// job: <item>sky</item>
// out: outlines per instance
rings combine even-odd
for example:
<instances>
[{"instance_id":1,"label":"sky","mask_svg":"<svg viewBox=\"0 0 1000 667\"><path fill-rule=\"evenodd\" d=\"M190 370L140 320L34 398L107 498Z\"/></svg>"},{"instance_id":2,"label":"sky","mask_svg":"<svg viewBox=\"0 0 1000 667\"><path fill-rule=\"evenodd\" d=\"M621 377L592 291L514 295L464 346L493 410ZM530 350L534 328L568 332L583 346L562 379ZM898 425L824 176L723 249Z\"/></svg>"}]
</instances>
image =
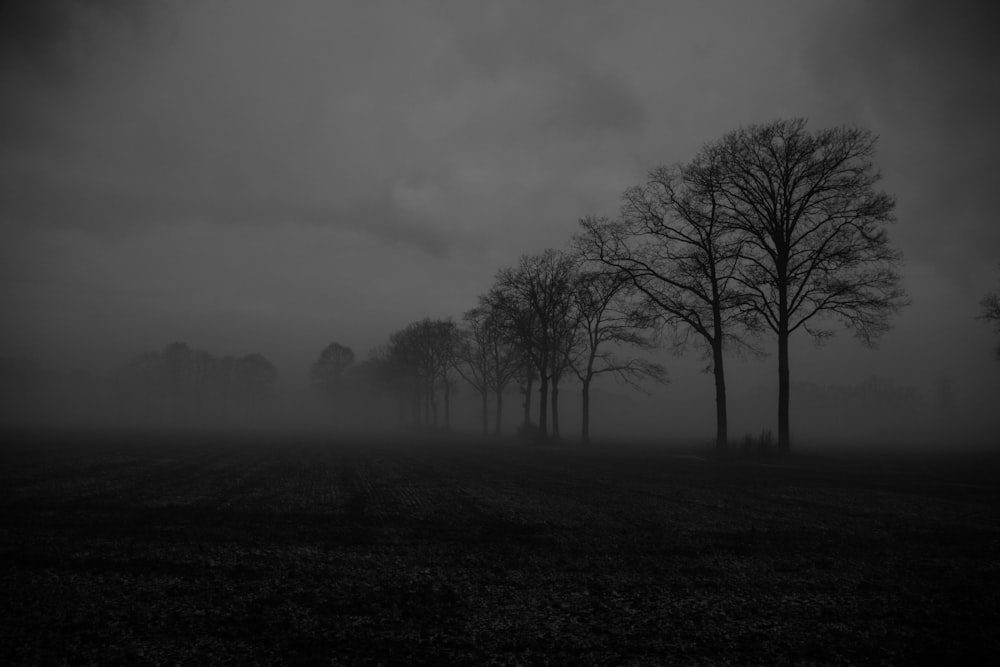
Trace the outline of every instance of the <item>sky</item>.
<instances>
[{"instance_id":1,"label":"sky","mask_svg":"<svg viewBox=\"0 0 1000 667\"><path fill-rule=\"evenodd\" d=\"M927 389L945 375L979 426L995 426L1000 384L993 330L974 319L981 296L1000 287L1000 231L993 200L1000 181L998 51L985 2L904 1L468 2L269 0L29 0L0 4L0 349L5 356L36 356L55 368L107 368L176 340L223 355L259 352L276 362L286 385L304 384L308 366L332 340L364 352L422 316L459 318L518 256L565 245L584 215L615 215L621 192L655 166L691 160L703 144L745 124L805 116L811 128L856 124L877 133L882 186L898 201L891 237L906 259L902 276L912 302L874 352L844 334L819 350L806 340L793 341L792 381L851 384L875 373ZM711 418L712 384L696 355L667 358L672 383L656 395L668 406L697 405ZM734 395L774 385L774 357L730 363Z\"/></svg>"}]
</instances>

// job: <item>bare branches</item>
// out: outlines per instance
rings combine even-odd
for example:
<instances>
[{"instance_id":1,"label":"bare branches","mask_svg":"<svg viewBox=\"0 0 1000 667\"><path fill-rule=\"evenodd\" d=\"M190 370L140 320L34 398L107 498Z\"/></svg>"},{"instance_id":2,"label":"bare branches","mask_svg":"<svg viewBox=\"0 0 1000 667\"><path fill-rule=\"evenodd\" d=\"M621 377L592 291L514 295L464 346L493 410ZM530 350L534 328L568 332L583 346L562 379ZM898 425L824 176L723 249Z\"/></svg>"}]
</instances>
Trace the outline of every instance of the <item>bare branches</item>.
<instances>
[{"instance_id":1,"label":"bare branches","mask_svg":"<svg viewBox=\"0 0 1000 667\"><path fill-rule=\"evenodd\" d=\"M731 133L705 150L725 168L719 171L719 203L728 224L746 237L745 258L739 279L754 297L753 309L763 316L763 322L776 333L802 328L815 317L833 316L855 332L862 341L869 345L888 328L891 316L907 303L894 268L902 258L890 246L884 225L892 221L893 197L874 189L880 177L871 164L876 140L869 132L856 128L831 128L809 134L802 119L747 127ZM808 328L821 336L824 328Z\"/></svg>"},{"instance_id":2,"label":"bare branches","mask_svg":"<svg viewBox=\"0 0 1000 667\"><path fill-rule=\"evenodd\" d=\"M626 274L604 270L583 270L578 274L574 296L575 311L580 343L572 368L579 380L588 383L595 375L610 374L634 387L639 387L636 381L645 378L664 381L665 371L662 366L639 358L618 358L610 348L632 347L640 349L654 348L654 339L646 331L652 323L651 318L636 307L634 299L636 290Z\"/></svg>"},{"instance_id":3,"label":"bare branches","mask_svg":"<svg viewBox=\"0 0 1000 667\"><path fill-rule=\"evenodd\" d=\"M765 308L758 308L752 294L759 289L757 281L749 282L741 272L747 249L755 240L737 232L725 215L721 175L724 165L717 154L705 151L687 165L655 168L649 172L646 184L625 190L619 221L588 218L580 221L583 231L574 238L573 245L583 257L628 283L635 305L631 310L672 331L675 348L690 339L690 333L710 352L716 381L717 445L725 448L727 440L723 348L728 344L751 349L745 340L760 328L761 319L767 320L774 315ZM769 265L758 261L759 271L767 276ZM655 375L661 369L648 369Z\"/></svg>"},{"instance_id":4,"label":"bare branches","mask_svg":"<svg viewBox=\"0 0 1000 667\"><path fill-rule=\"evenodd\" d=\"M876 189L880 176L873 166L876 138L864 129L844 127L807 132L803 118L741 128L704 148L705 159L718 165L716 199L723 223L743 240L742 256L734 279L744 288L749 299L744 306L777 335L779 355L779 449L789 450L788 391L788 336L800 328L820 343L833 333L818 321L831 318L839 321L870 347L890 328L892 316L908 303L896 270L902 256L890 246L885 226L893 221L894 198Z\"/></svg>"}]
</instances>

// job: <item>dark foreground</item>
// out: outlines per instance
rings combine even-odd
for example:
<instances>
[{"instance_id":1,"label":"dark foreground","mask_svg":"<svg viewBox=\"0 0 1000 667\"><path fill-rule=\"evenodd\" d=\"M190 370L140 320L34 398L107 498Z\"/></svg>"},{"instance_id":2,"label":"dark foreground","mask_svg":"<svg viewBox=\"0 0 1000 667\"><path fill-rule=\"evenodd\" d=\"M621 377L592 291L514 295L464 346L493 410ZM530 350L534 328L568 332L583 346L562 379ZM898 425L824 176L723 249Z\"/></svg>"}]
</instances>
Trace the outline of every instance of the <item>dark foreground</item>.
<instances>
[{"instance_id":1,"label":"dark foreground","mask_svg":"<svg viewBox=\"0 0 1000 667\"><path fill-rule=\"evenodd\" d=\"M158 439L87 443L9 442L0 454L0 592L0 663L203 664L264 662L333 664L382 663L748 664L913 663L1000 664L1000 480L995 460L953 461L711 461L654 450L533 446L485 441L379 444Z\"/></svg>"}]
</instances>

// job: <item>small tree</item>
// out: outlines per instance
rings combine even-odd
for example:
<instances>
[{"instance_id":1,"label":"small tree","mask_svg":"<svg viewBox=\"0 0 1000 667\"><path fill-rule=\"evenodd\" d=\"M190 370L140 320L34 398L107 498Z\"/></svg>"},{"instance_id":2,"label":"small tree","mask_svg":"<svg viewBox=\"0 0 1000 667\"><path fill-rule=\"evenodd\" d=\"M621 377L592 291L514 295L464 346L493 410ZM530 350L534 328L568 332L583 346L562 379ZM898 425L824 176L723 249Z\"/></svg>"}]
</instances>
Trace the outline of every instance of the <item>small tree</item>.
<instances>
[{"instance_id":1,"label":"small tree","mask_svg":"<svg viewBox=\"0 0 1000 667\"><path fill-rule=\"evenodd\" d=\"M453 384L450 371L456 365L458 349L461 338L457 325L450 319L430 321L428 333L428 350L436 379L443 391L444 397L444 427L449 430L451 426L450 418L451 392Z\"/></svg>"},{"instance_id":2,"label":"small tree","mask_svg":"<svg viewBox=\"0 0 1000 667\"><path fill-rule=\"evenodd\" d=\"M351 348L334 341L322 350L319 357L310 369L309 376L310 383L313 388L326 393L334 393L342 387L345 372L355 361L355 355Z\"/></svg>"},{"instance_id":3,"label":"small tree","mask_svg":"<svg viewBox=\"0 0 1000 667\"><path fill-rule=\"evenodd\" d=\"M992 323L996 333L1000 336L1000 295L996 292L992 292L985 295L979 303L981 310L977 318ZM1000 343L998 343L996 350L997 359L1000 359Z\"/></svg>"},{"instance_id":4,"label":"small tree","mask_svg":"<svg viewBox=\"0 0 1000 667\"><path fill-rule=\"evenodd\" d=\"M588 443L590 435L590 390L593 379L600 374L610 374L634 387L638 387L636 380L643 378L650 378L663 382L666 370L661 365L642 358L630 357L620 358L613 349L627 345L647 350L653 346L653 340L642 333L645 322L635 313L631 297L633 290L631 281L627 275L620 272L600 271L583 271L578 274L574 296L575 307L581 344L573 360L572 369L582 385L582 407L581 440Z\"/></svg>"}]
</instances>

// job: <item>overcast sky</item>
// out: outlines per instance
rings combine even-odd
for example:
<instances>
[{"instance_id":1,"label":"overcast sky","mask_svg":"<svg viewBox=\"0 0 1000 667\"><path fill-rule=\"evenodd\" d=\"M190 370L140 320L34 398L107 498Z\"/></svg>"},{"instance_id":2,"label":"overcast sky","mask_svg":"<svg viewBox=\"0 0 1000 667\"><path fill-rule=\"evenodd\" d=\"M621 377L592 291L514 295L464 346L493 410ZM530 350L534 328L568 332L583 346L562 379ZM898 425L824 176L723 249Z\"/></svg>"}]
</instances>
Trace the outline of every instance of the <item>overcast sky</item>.
<instances>
[{"instance_id":1,"label":"overcast sky","mask_svg":"<svg viewBox=\"0 0 1000 667\"><path fill-rule=\"evenodd\" d=\"M998 55L987 3L914 1L466 2L264 1L25 0L0 8L0 294L2 354L31 354L58 368L84 365L99 370L176 339L219 353L262 352L296 385L323 346L336 339L362 354L393 331L420 317L460 316L519 255L564 246L584 214L615 214L620 192L654 166L690 159L704 143L744 124L804 115L812 128L856 123L877 133L884 188L899 198L892 238L908 259L903 273L913 303L875 353L844 336L820 351L801 340L793 358L793 379L854 383L872 372L919 384L945 373L981 402L1000 398L992 332L974 319L982 294L999 286L1000 235L994 199L1000 185ZM697 359L672 359L673 394L711 396L711 377L696 372ZM773 359L734 366L736 382L773 384Z\"/></svg>"}]
</instances>

